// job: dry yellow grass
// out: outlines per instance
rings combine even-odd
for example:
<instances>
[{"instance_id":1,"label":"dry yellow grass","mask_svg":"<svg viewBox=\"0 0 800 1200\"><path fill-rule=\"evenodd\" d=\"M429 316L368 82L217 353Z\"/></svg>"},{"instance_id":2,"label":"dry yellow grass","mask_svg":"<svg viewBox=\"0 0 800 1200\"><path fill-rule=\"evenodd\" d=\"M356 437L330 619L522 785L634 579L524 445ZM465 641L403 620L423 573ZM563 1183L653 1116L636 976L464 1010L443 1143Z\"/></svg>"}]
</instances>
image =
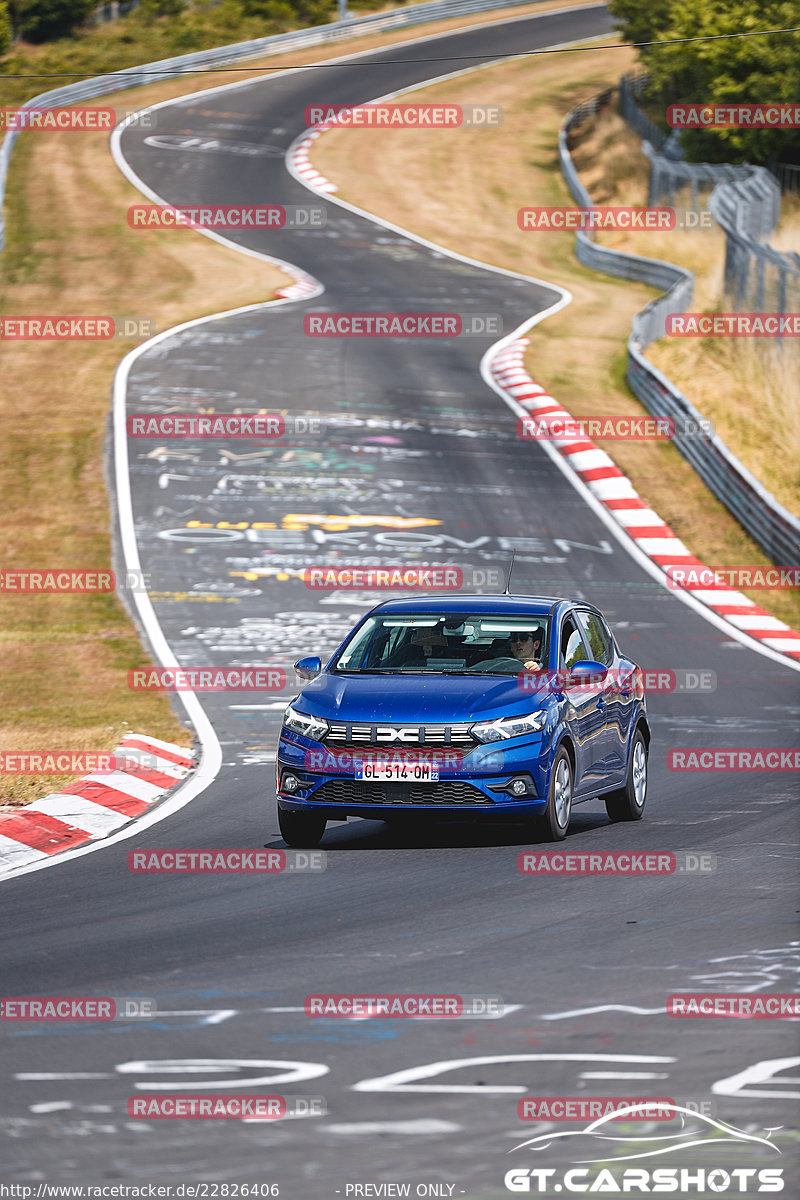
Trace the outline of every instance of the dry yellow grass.
<instances>
[{"instance_id":1,"label":"dry yellow grass","mask_svg":"<svg viewBox=\"0 0 800 1200\"><path fill-rule=\"evenodd\" d=\"M583 268L573 257L573 234L518 231L517 211L525 205L560 205L572 203L558 166L556 133L567 110L616 82L633 63L632 51L597 48L575 55L546 57L535 62L517 61L491 67L414 93L414 99L503 105L504 125L494 130L425 131L344 129L330 131L315 143L312 158L317 169L338 184L342 198L430 240L481 260L562 284L573 294L573 303L533 329L526 361L529 372L575 415L642 415L644 410L625 385L626 344L634 313L658 292L643 286L610 279ZM767 559L671 444L614 441L600 443L632 480L642 497L659 512L700 559L714 565L767 564ZM800 600L795 593L753 592L751 598L788 623L800 626ZM670 254L700 255L698 235L688 234L669 242ZM600 164L590 186L597 184L605 166ZM611 245L618 235L603 235Z\"/></svg>"},{"instance_id":2,"label":"dry yellow grass","mask_svg":"<svg viewBox=\"0 0 800 1200\"><path fill-rule=\"evenodd\" d=\"M6 314L99 314L148 316L162 329L189 317L272 297L276 288L291 281L277 268L244 258L187 231L141 235L126 228L126 206L138 197L110 160L106 136L89 134L69 136L30 134L21 139L13 162L8 210L8 248L2 260L1 311ZM112 376L118 360L133 343L49 342L4 342L0 394L0 489L5 499L0 538L4 567L106 567L110 564L109 499L103 476L103 452ZM103 750L113 748L121 734L133 728L186 745L191 741L163 695L131 694L126 685L126 670L147 660L122 605L112 596L6 594L0 595L0 620L4 678L0 746L6 749ZM25 803L67 780L5 776L0 796L7 804Z\"/></svg>"}]
</instances>

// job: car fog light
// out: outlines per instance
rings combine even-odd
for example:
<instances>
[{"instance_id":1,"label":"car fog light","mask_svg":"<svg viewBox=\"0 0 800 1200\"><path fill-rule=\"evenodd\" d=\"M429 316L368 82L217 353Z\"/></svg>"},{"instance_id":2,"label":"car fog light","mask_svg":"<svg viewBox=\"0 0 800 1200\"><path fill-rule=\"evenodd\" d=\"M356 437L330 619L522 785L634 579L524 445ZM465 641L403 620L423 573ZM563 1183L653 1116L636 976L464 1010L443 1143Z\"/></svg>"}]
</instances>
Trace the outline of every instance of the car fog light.
<instances>
[{"instance_id":1,"label":"car fog light","mask_svg":"<svg viewBox=\"0 0 800 1200\"><path fill-rule=\"evenodd\" d=\"M286 792L293 793L301 787L300 781L293 774L287 774L283 776L282 790Z\"/></svg>"},{"instance_id":2,"label":"car fog light","mask_svg":"<svg viewBox=\"0 0 800 1200\"><path fill-rule=\"evenodd\" d=\"M511 784L510 789L513 794L519 796L526 794L527 790L527 783L522 779L515 779Z\"/></svg>"}]
</instances>

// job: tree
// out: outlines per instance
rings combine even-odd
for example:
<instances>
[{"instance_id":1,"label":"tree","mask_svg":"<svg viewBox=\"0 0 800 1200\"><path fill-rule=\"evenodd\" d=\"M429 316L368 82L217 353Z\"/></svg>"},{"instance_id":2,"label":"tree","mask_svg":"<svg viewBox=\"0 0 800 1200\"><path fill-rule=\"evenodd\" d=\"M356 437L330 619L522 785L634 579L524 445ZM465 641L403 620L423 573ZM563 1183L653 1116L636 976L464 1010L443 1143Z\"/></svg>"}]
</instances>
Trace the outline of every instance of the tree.
<instances>
[{"instance_id":1,"label":"tree","mask_svg":"<svg viewBox=\"0 0 800 1200\"><path fill-rule=\"evenodd\" d=\"M12 33L10 17L7 4L4 0L0 0L0 59L5 55L10 47L12 38Z\"/></svg>"},{"instance_id":2,"label":"tree","mask_svg":"<svg viewBox=\"0 0 800 1200\"><path fill-rule=\"evenodd\" d=\"M625 39L643 41L701 38L705 40L639 48L640 57L650 76L648 99L664 112L669 104L796 104L800 89L800 34L777 34L743 37L720 37L726 34L750 34L797 25L797 0L652 0L644 7L636 0L611 0L610 6ZM747 161L760 164L773 158L800 163L800 129L688 129L681 134L681 143L690 161Z\"/></svg>"},{"instance_id":3,"label":"tree","mask_svg":"<svg viewBox=\"0 0 800 1200\"><path fill-rule=\"evenodd\" d=\"M40 43L72 35L88 18L94 11L97 6L96 0L9 0L9 8L14 29L18 36L34 43Z\"/></svg>"}]
</instances>

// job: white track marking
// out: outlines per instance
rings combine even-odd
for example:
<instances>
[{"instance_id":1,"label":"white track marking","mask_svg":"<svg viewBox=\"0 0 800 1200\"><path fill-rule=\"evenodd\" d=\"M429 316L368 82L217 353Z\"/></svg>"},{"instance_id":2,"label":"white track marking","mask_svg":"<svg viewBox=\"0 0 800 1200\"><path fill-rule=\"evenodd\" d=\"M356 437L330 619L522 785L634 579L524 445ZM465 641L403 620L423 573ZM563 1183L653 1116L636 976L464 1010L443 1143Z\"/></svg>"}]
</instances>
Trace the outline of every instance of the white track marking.
<instances>
[{"instance_id":1,"label":"white track marking","mask_svg":"<svg viewBox=\"0 0 800 1200\"><path fill-rule=\"evenodd\" d=\"M326 1125L321 1132L338 1135L363 1137L385 1133L412 1136L428 1135L459 1132L462 1127L456 1123L445 1120L432 1118L419 1118L406 1120L345 1123Z\"/></svg>"},{"instance_id":2,"label":"white track marking","mask_svg":"<svg viewBox=\"0 0 800 1200\"><path fill-rule=\"evenodd\" d=\"M114 1078L114 1074L94 1072L24 1072L13 1075L15 1079L23 1081L48 1081L109 1079Z\"/></svg>"},{"instance_id":3,"label":"white track marking","mask_svg":"<svg viewBox=\"0 0 800 1200\"><path fill-rule=\"evenodd\" d=\"M254 1077L245 1074L233 1079L203 1081L203 1090L214 1090L248 1088L260 1085L271 1086L280 1083L298 1083L317 1078L328 1073L330 1069L326 1064L303 1061L228 1059L167 1059L163 1060L135 1060L119 1064L115 1068L119 1074L149 1074L190 1075L223 1073L233 1070L271 1068L278 1073ZM169 1081L165 1082L136 1082L133 1087L146 1091L192 1090L198 1087L197 1081L191 1078L184 1082Z\"/></svg>"},{"instance_id":4,"label":"white track marking","mask_svg":"<svg viewBox=\"0 0 800 1200\"><path fill-rule=\"evenodd\" d=\"M655 1079L667 1079L670 1077L669 1073L645 1072L635 1072L591 1071L581 1073L579 1078L586 1079L621 1079L632 1080Z\"/></svg>"},{"instance_id":5,"label":"white track marking","mask_svg":"<svg viewBox=\"0 0 800 1200\"><path fill-rule=\"evenodd\" d=\"M540 1015L540 1019L550 1021L561 1020L604 1012L626 1012L638 1015L654 1015L667 1013L666 1007L650 1008L644 1008L636 1006L620 1004L608 1004L566 1011Z\"/></svg>"},{"instance_id":6,"label":"white track marking","mask_svg":"<svg viewBox=\"0 0 800 1200\"><path fill-rule=\"evenodd\" d=\"M518 1094L528 1091L526 1085L460 1085L424 1084L416 1081L433 1078L447 1072L466 1067L511 1063L563 1062L596 1063L665 1064L677 1062L674 1057L614 1054L543 1053L537 1054L485 1056L439 1061L360 1081L352 1089L359 1092L382 1092L468 1094Z\"/></svg>"},{"instance_id":7,"label":"white track marking","mask_svg":"<svg viewBox=\"0 0 800 1200\"><path fill-rule=\"evenodd\" d=\"M778 1085L782 1083L796 1083L792 1078L782 1079L775 1076L777 1072L800 1065L800 1057L788 1057L776 1059L760 1061L731 1076L727 1077L712 1084L710 1089L712 1094L739 1097L743 1099L752 1097L759 1098L800 1099L800 1092L783 1090L777 1087L767 1090L749 1086L767 1083Z\"/></svg>"}]
</instances>

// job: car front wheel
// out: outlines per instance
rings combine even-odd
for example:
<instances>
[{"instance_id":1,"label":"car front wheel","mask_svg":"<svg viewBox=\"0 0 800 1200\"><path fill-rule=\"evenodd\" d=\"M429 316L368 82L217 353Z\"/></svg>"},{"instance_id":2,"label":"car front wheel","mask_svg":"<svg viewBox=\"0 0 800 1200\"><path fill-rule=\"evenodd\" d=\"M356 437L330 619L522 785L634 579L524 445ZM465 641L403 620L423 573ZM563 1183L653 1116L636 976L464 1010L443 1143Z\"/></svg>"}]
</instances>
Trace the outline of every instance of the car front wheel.
<instances>
[{"instance_id":1,"label":"car front wheel","mask_svg":"<svg viewBox=\"0 0 800 1200\"><path fill-rule=\"evenodd\" d=\"M313 848L318 845L325 831L327 822L325 818L315 813L293 812L278 808L279 827L282 839L291 847L300 848Z\"/></svg>"},{"instance_id":2,"label":"car front wheel","mask_svg":"<svg viewBox=\"0 0 800 1200\"><path fill-rule=\"evenodd\" d=\"M625 786L619 790L605 795L605 804L608 816L614 822L640 820L644 812L647 790L647 750L641 729L636 730L631 749Z\"/></svg>"},{"instance_id":3,"label":"car front wheel","mask_svg":"<svg viewBox=\"0 0 800 1200\"><path fill-rule=\"evenodd\" d=\"M565 839L571 816L573 784L572 764L566 749L562 748L558 752L552 769L548 794L547 806L542 816L536 819L535 829L543 840L558 841Z\"/></svg>"}]
</instances>

